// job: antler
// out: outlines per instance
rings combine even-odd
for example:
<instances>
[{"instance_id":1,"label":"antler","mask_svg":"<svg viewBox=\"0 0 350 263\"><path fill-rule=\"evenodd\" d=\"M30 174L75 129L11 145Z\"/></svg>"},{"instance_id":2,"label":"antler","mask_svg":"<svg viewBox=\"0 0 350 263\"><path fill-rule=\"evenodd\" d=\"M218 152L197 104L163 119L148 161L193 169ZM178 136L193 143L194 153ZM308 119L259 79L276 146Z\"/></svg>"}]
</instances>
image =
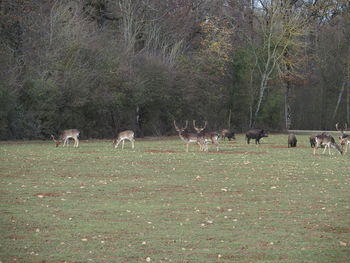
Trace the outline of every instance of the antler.
<instances>
[{"instance_id":1,"label":"antler","mask_svg":"<svg viewBox=\"0 0 350 263\"><path fill-rule=\"evenodd\" d=\"M205 124L203 129L205 129L207 125L207 123L209 122L205 121Z\"/></svg>"},{"instance_id":2,"label":"antler","mask_svg":"<svg viewBox=\"0 0 350 263\"><path fill-rule=\"evenodd\" d=\"M173 120L174 125L176 130L178 131L181 130L177 127L176 122L177 121Z\"/></svg>"},{"instance_id":3,"label":"antler","mask_svg":"<svg viewBox=\"0 0 350 263\"><path fill-rule=\"evenodd\" d=\"M183 127L184 130L187 129L188 125L188 120L186 120L185 124L186 122L186 124L184 128Z\"/></svg>"},{"instance_id":4,"label":"antler","mask_svg":"<svg viewBox=\"0 0 350 263\"><path fill-rule=\"evenodd\" d=\"M339 131L339 126L338 128L339 123L335 123L337 124L335 126L337 131Z\"/></svg>"},{"instance_id":5,"label":"antler","mask_svg":"<svg viewBox=\"0 0 350 263\"><path fill-rule=\"evenodd\" d=\"M194 128L197 132L198 133L202 132L206 127L207 125L207 121L204 122L204 127L196 127L196 126L195 122L197 121L193 120L193 124Z\"/></svg>"},{"instance_id":6,"label":"antler","mask_svg":"<svg viewBox=\"0 0 350 263\"><path fill-rule=\"evenodd\" d=\"M339 132L344 133L344 129L340 129L339 127L339 123L336 123L336 127L337 131L341 131ZM345 126L345 130L347 126L347 125L346 123Z\"/></svg>"}]
</instances>

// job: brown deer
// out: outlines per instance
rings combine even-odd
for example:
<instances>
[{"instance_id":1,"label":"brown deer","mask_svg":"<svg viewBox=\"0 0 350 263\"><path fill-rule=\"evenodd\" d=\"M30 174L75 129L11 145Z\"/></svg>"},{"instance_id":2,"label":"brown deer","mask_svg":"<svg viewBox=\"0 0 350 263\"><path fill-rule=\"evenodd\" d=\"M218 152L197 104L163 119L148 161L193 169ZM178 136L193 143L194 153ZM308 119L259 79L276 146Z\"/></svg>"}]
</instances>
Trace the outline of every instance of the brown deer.
<instances>
[{"instance_id":1,"label":"brown deer","mask_svg":"<svg viewBox=\"0 0 350 263\"><path fill-rule=\"evenodd\" d=\"M181 140L186 143L186 152L188 152L189 144L192 143L197 143L199 146L199 150L202 151L207 151L208 149L206 142L203 136L200 136L196 133L190 133L186 131L186 130L188 126L188 121L186 121L185 127L180 128L176 125L176 121L174 119L173 124L174 122L174 126Z\"/></svg>"},{"instance_id":2,"label":"brown deer","mask_svg":"<svg viewBox=\"0 0 350 263\"><path fill-rule=\"evenodd\" d=\"M215 132L206 132L208 133L203 132L207 125L207 121L204 122L204 127L196 127L196 122L197 121L193 120L193 126L199 136L204 137L204 139L206 143L210 142L216 146L216 150L219 151L219 146L218 139L219 135Z\"/></svg>"},{"instance_id":3,"label":"brown deer","mask_svg":"<svg viewBox=\"0 0 350 263\"><path fill-rule=\"evenodd\" d=\"M331 135L324 133L320 134L315 136L315 140L316 144L313 151L314 155L316 154L316 150L321 147L324 146L324 148L323 155L328 147L329 155L331 155L330 149L331 147L336 149L341 153L339 154L343 154L343 152L341 148L336 144L334 139Z\"/></svg>"},{"instance_id":4,"label":"brown deer","mask_svg":"<svg viewBox=\"0 0 350 263\"><path fill-rule=\"evenodd\" d=\"M69 146L69 140L70 138L74 139L74 147L78 147L79 145L79 139L78 139L80 132L76 129L67 129L69 130L64 130L56 140L53 134L51 137L56 144L56 148L57 147L63 142L63 148L65 145Z\"/></svg>"},{"instance_id":5,"label":"brown deer","mask_svg":"<svg viewBox=\"0 0 350 263\"><path fill-rule=\"evenodd\" d=\"M135 141L134 136L134 132L131 130L124 130L126 131L119 132L116 136L113 141L113 144L114 148L117 148L120 142L122 142L122 149L124 149L124 144L125 140L126 140L130 141L132 145L132 149L134 149L134 143Z\"/></svg>"},{"instance_id":6,"label":"brown deer","mask_svg":"<svg viewBox=\"0 0 350 263\"><path fill-rule=\"evenodd\" d=\"M344 133L344 130L347 130L347 124L346 122L343 128L344 129L339 128L338 123L336 125L336 130L341 132L341 135L339 137L339 142L343 149L343 151L345 147L345 151L343 152L347 153L348 148L350 147L350 135Z\"/></svg>"}]
</instances>

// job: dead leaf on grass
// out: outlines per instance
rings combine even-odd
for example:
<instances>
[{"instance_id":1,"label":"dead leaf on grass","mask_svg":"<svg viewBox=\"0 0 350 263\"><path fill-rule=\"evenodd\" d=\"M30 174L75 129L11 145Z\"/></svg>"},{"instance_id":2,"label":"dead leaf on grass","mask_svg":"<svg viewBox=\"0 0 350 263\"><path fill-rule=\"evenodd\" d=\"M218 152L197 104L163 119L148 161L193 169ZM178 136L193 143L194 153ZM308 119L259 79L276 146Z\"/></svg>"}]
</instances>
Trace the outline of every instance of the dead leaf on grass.
<instances>
[{"instance_id":1,"label":"dead leaf on grass","mask_svg":"<svg viewBox=\"0 0 350 263\"><path fill-rule=\"evenodd\" d=\"M340 241L339 242L340 246L345 246L345 248L348 244L346 242Z\"/></svg>"},{"instance_id":2,"label":"dead leaf on grass","mask_svg":"<svg viewBox=\"0 0 350 263\"><path fill-rule=\"evenodd\" d=\"M36 196L40 198L47 197L56 197L60 196L60 194L51 192L46 192L48 193L37 193L33 195Z\"/></svg>"}]
</instances>

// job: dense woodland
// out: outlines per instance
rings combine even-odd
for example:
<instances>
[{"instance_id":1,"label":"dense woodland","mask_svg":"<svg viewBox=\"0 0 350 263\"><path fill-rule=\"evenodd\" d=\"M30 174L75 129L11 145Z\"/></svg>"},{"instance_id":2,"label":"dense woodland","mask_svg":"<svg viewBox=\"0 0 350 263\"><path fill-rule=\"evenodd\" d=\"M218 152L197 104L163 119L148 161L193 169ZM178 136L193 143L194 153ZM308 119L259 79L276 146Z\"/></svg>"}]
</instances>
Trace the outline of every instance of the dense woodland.
<instances>
[{"instance_id":1,"label":"dense woodland","mask_svg":"<svg viewBox=\"0 0 350 263\"><path fill-rule=\"evenodd\" d=\"M195 119L199 123L207 119L209 130L228 128L239 132L251 127L259 127L279 131L287 129L334 129L335 123L350 123L350 5L349 0L1 0L0 7L0 139L44 139L64 129L75 128L80 129L82 138L110 138L118 130L133 129L139 137L176 134L173 125L173 119L179 123Z\"/></svg>"}]
</instances>

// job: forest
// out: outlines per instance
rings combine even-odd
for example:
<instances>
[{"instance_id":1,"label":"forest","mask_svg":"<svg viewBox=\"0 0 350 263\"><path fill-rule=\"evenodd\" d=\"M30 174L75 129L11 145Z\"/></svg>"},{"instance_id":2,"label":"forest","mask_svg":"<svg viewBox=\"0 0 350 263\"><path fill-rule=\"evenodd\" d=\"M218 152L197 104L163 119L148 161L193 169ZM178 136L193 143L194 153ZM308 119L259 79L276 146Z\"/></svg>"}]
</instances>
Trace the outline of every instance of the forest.
<instances>
[{"instance_id":1,"label":"forest","mask_svg":"<svg viewBox=\"0 0 350 263\"><path fill-rule=\"evenodd\" d=\"M175 135L173 120L179 123L195 120L199 123L207 121L209 130L229 129L242 132L251 127L280 131L291 129L334 129L336 123L350 124L350 4L348 0L39 0L0 0L0 140L31 139L46 139L62 130L75 128L81 130L81 138L111 138L118 130L133 129L138 137L148 136Z\"/></svg>"}]
</instances>

